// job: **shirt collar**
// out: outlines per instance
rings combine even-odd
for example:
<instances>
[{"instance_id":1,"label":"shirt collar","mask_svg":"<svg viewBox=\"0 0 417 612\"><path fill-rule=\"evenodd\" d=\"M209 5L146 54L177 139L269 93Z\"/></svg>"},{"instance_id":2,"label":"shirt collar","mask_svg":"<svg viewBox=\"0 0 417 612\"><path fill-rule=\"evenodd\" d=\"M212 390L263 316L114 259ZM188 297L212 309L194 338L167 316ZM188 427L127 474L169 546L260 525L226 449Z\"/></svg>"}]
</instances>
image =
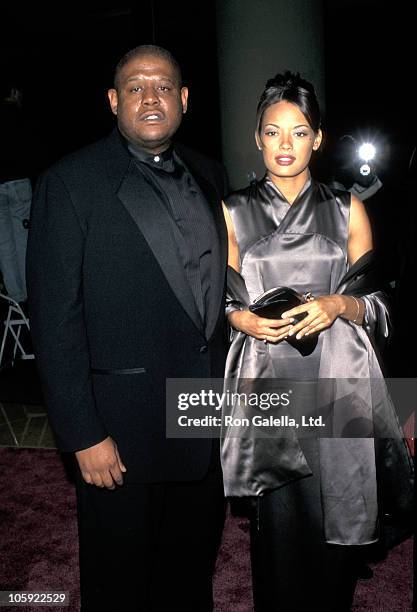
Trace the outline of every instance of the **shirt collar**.
<instances>
[{"instance_id":1,"label":"shirt collar","mask_svg":"<svg viewBox=\"0 0 417 612\"><path fill-rule=\"evenodd\" d=\"M156 169L163 170L167 172L174 172L175 169L173 155L173 147L171 146L163 152L154 155L144 151L135 147L129 142L127 142L127 147L131 155L138 161L145 164L150 167Z\"/></svg>"}]
</instances>

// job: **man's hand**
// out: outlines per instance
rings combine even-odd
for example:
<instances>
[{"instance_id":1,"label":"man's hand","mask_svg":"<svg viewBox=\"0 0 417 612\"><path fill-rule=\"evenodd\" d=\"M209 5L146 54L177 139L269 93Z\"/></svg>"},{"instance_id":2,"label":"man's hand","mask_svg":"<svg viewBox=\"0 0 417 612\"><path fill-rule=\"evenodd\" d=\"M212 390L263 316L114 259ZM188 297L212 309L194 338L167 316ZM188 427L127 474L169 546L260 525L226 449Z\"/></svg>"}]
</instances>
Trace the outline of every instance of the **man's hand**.
<instances>
[{"instance_id":1,"label":"man's hand","mask_svg":"<svg viewBox=\"0 0 417 612\"><path fill-rule=\"evenodd\" d=\"M107 437L105 440L93 446L75 453L82 475L86 483L95 485L102 488L115 489L115 483L119 485L123 485L123 477L122 472L127 472L126 468L122 462L118 452L117 446L111 437Z\"/></svg>"}]
</instances>

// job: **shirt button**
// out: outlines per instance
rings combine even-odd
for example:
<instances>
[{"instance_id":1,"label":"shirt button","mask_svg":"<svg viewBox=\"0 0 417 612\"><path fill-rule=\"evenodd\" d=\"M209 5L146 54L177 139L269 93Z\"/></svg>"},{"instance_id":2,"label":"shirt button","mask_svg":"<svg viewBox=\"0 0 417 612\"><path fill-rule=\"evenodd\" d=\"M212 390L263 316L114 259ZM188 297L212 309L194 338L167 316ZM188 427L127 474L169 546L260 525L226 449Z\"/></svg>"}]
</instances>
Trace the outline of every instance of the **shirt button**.
<instances>
[{"instance_id":1,"label":"shirt button","mask_svg":"<svg viewBox=\"0 0 417 612\"><path fill-rule=\"evenodd\" d=\"M203 353L207 352L208 348L207 345L202 345L204 346L201 346L199 350L201 352L199 353Z\"/></svg>"},{"instance_id":2,"label":"shirt button","mask_svg":"<svg viewBox=\"0 0 417 612\"><path fill-rule=\"evenodd\" d=\"M159 162L160 160L160 156L158 155L157 154L154 158L155 163L156 162Z\"/></svg>"}]
</instances>

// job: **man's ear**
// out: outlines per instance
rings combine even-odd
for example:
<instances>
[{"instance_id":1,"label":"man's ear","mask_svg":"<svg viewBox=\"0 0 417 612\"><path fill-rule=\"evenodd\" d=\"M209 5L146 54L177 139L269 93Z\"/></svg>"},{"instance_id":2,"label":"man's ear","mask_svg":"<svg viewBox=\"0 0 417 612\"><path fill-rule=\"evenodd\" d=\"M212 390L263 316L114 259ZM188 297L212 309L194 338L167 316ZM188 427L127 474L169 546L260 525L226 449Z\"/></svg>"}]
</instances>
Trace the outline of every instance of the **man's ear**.
<instances>
[{"instance_id":1,"label":"man's ear","mask_svg":"<svg viewBox=\"0 0 417 612\"><path fill-rule=\"evenodd\" d=\"M188 93L189 95L188 88L186 87L182 87L181 90L181 94L182 110L183 114L185 114L187 110L188 104Z\"/></svg>"},{"instance_id":2,"label":"man's ear","mask_svg":"<svg viewBox=\"0 0 417 612\"><path fill-rule=\"evenodd\" d=\"M117 90L113 88L110 88L107 93L111 109L113 114L117 116L118 104L118 97Z\"/></svg>"},{"instance_id":3,"label":"man's ear","mask_svg":"<svg viewBox=\"0 0 417 612\"><path fill-rule=\"evenodd\" d=\"M319 129L314 139L313 148L313 150L318 150L321 144L322 140L322 131L323 130Z\"/></svg>"}]
</instances>

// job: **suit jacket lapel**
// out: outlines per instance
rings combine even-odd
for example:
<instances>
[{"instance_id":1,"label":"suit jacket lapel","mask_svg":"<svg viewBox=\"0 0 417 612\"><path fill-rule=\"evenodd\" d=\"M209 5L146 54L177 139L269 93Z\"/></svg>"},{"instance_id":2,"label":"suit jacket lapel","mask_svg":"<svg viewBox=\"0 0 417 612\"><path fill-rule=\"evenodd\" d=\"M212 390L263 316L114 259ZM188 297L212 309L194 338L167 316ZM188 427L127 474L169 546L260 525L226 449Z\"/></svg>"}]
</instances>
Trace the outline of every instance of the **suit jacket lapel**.
<instances>
[{"instance_id":1,"label":"suit jacket lapel","mask_svg":"<svg viewBox=\"0 0 417 612\"><path fill-rule=\"evenodd\" d=\"M172 230L169 215L164 205L156 195L154 189L136 167L135 162L131 160L127 171L118 188L117 195L136 224L150 247L175 295L200 332L204 333L203 324L186 277Z\"/></svg>"},{"instance_id":2,"label":"suit jacket lapel","mask_svg":"<svg viewBox=\"0 0 417 612\"><path fill-rule=\"evenodd\" d=\"M224 219L219 195L211 183L202 175L202 168L198 167L194 160L181 149L178 152L181 158L190 171L205 197L205 204L208 208L209 213L214 221L214 227L211 258L211 280L208 310L206 314L206 336L209 340L215 330L220 314L220 309L223 308L223 300L225 288L227 253L227 232Z\"/></svg>"},{"instance_id":3,"label":"suit jacket lapel","mask_svg":"<svg viewBox=\"0 0 417 612\"><path fill-rule=\"evenodd\" d=\"M220 316L224 300L227 254L227 232L220 203L220 197L213 186L203 175L204 169L199 167L192 156L179 147L178 153L191 172L206 199L206 203L214 221L215 228L212 251L211 282L209 306L206 318L206 331L204 329L199 312L187 280L171 228L170 221L166 208L156 195L153 188L141 174L124 146L117 128L108 136L108 147L107 170L109 178L115 192L149 245L175 295L200 332L209 340L213 333Z\"/></svg>"}]
</instances>

